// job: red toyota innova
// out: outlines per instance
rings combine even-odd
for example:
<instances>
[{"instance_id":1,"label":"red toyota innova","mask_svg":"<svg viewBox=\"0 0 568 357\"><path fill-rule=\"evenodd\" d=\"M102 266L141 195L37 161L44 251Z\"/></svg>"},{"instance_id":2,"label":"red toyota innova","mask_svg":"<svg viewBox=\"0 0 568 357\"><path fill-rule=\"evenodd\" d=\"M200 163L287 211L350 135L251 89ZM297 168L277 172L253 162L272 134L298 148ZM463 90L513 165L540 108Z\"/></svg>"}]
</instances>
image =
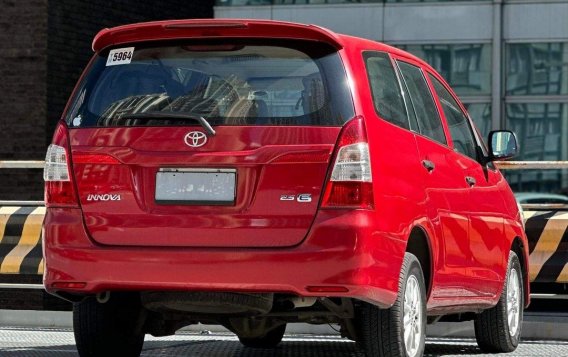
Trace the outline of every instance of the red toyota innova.
<instances>
[{"instance_id":1,"label":"red toyota innova","mask_svg":"<svg viewBox=\"0 0 568 357\"><path fill-rule=\"evenodd\" d=\"M340 324L342 335L357 342L368 356L422 356L424 349L426 324L442 320L455 321L474 320L477 340L483 352L513 351L518 344L524 307L528 304L527 243L519 210L508 184L491 161L512 157L518 149L514 134L507 131L492 131L486 148L462 104L439 74L415 56L380 43L343 35L316 26L272 21L207 19L143 23L102 30L93 41L93 57L73 93L47 152L44 176L47 211L44 228L45 288L51 293L74 302L74 331L80 356L139 356L146 333L156 336L171 335L181 327L197 323L220 324L234 332L245 346L271 348L281 342L287 323Z\"/></svg>"}]
</instances>

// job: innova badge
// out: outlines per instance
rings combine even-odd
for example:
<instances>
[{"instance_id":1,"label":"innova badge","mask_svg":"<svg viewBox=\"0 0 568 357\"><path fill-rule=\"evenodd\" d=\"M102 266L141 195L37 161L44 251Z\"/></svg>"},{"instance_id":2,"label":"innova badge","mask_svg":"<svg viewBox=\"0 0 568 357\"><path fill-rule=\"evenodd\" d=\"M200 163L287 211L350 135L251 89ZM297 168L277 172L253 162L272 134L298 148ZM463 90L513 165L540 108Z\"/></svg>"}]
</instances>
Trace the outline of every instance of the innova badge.
<instances>
[{"instance_id":1,"label":"innova badge","mask_svg":"<svg viewBox=\"0 0 568 357\"><path fill-rule=\"evenodd\" d=\"M206 144L207 142L207 137L204 132L196 131L192 131L194 132L190 132L185 136L184 140L185 144L191 147L200 147Z\"/></svg>"},{"instance_id":2,"label":"innova badge","mask_svg":"<svg viewBox=\"0 0 568 357\"><path fill-rule=\"evenodd\" d=\"M87 197L87 201L120 201L121 199L121 195L119 194L88 194Z\"/></svg>"}]
</instances>

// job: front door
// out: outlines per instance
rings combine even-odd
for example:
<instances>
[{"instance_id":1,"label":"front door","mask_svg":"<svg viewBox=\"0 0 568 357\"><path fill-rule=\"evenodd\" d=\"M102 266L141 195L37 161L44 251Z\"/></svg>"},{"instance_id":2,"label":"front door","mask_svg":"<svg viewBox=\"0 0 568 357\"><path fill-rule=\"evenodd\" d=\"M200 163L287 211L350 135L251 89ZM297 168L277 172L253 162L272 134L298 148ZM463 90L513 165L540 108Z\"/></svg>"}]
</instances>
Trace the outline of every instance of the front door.
<instances>
[{"instance_id":1,"label":"front door","mask_svg":"<svg viewBox=\"0 0 568 357\"><path fill-rule=\"evenodd\" d=\"M508 248L504 246L504 220L505 204L498 188L499 181L504 179L494 170L482 164L484 154L482 146L476 136L469 119L459 103L440 81L430 73L429 78L436 92L449 129L455 154L455 163L463 172L463 179L468 188L468 192L464 207L469 219L469 239L463 243L463 261L466 274L465 288L470 296L485 298L494 298L499 291L503 283L500 277L505 276L503 269L506 265L503 261L507 255Z\"/></svg>"}]
</instances>

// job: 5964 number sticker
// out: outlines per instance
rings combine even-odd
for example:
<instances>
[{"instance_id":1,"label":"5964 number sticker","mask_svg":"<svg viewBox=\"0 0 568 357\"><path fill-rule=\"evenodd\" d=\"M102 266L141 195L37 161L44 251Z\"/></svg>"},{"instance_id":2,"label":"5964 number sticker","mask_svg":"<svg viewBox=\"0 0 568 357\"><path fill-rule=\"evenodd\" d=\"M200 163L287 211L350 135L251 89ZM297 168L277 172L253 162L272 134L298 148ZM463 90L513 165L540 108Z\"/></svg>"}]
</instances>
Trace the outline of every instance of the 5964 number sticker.
<instances>
[{"instance_id":1,"label":"5964 number sticker","mask_svg":"<svg viewBox=\"0 0 568 357\"><path fill-rule=\"evenodd\" d=\"M126 48L122 48L114 49L110 51L107 59L106 66L110 66L117 65L126 64L130 63L133 57L134 47L130 47Z\"/></svg>"}]
</instances>

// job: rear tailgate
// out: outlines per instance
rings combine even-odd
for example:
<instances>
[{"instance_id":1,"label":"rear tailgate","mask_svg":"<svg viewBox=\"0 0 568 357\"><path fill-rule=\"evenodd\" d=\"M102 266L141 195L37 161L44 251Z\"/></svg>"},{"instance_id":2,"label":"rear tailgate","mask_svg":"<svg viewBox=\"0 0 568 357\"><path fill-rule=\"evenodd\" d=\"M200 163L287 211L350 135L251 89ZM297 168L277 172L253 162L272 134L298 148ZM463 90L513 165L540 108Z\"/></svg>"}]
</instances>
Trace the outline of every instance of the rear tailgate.
<instances>
[{"instance_id":1,"label":"rear tailgate","mask_svg":"<svg viewBox=\"0 0 568 357\"><path fill-rule=\"evenodd\" d=\"M95 241L108 245L223 247L280 247L298 244L306 235L315 216L331 156L342 125L355 115L344 69L336 48L328 42L252 39L127 44L98 53L83 81L76 90L67 115L74 175L86 226ZM215 129L209 131L207 122Z\"/></svg>"},{"instance_id":2,"label":"rear tailgate","mask_svg":"<svg viewBox=\"0 0 568 357\"><path fill-rule=\"evenodd\" d=\"M189 132L199 128L132 128L82 129L70 131L72 154L105 153L117 158L122 164L74 163L74 170L86 225L93 238L102 244L164 246L259 247L287 246L296 244L304 238L315 214L330 158L339 128L265 127L220 127L205 147L195 149L185 145L183 138ZM236 169L236 190L234 203L217 205L193 203L181 204L156 203L156 177L159 170L165 168L192 169L203 172L207 169ZM299 194L304 194L304 201L298 200Z\"/></svg>"}]
</instances>

